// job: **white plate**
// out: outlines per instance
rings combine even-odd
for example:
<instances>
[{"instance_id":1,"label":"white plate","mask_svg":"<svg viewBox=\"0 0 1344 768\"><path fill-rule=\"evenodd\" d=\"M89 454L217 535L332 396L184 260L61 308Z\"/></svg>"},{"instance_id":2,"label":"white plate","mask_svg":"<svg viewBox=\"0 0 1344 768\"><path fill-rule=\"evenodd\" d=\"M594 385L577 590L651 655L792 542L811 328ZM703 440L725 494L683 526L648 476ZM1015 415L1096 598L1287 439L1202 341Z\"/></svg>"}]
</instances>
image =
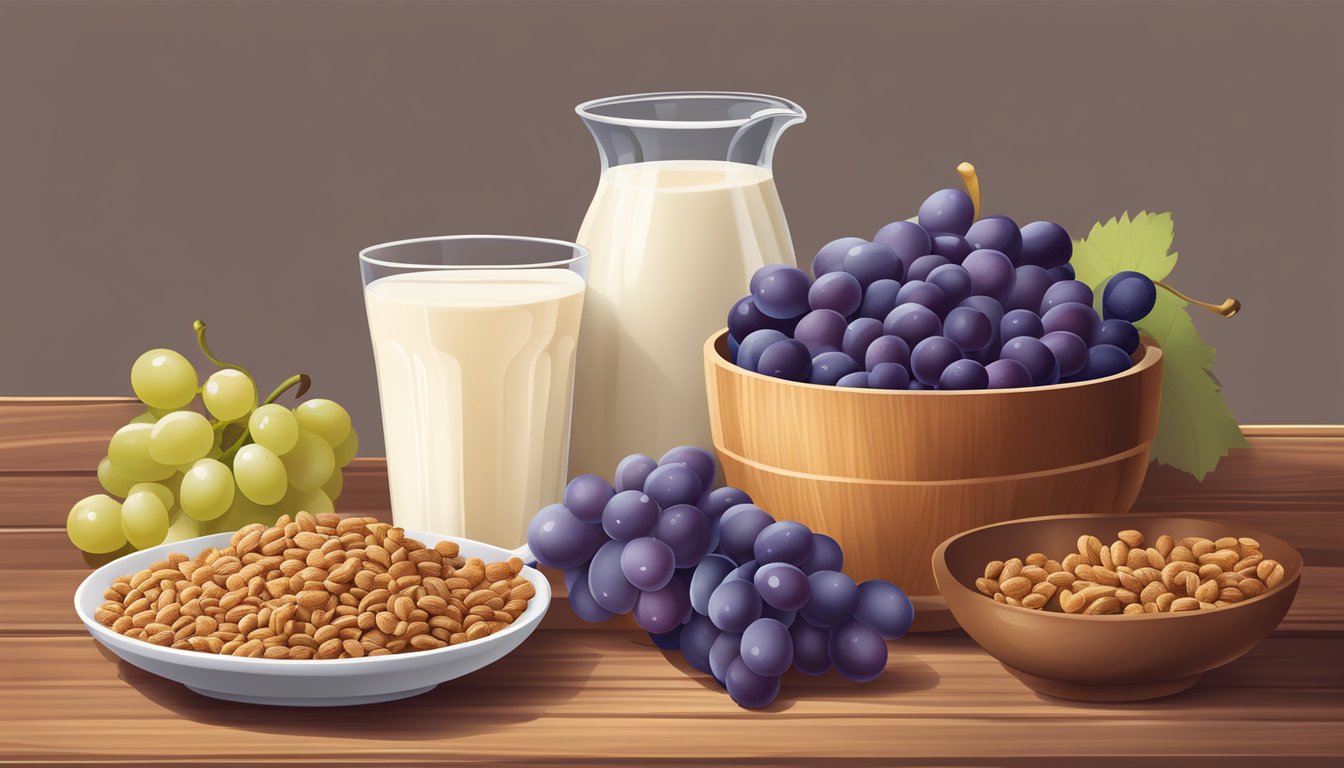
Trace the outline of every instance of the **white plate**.
<instances>
[{"instance_id":1,"label":"white plate","mask_svg":"<svg viewBox=\"0 0 1344 768\"><path fill-rule=\"evenodd\" d=\"M439 684L469 674L496 661L518 647L537 627L549 607L551 592L547 578L530 566L520 572L537 590L524 613L504 630L479 640L442 648L387 656L321 660L284 660L227 656L163 647L121 635L97 623L92 616L104 601L103 594L118 576L133 574L176 551L193 556L207 547L228 547L232 533L222 533L160 546L134 553L102 566L87 577L75 593L75 610L96 641L130 664L182 684L204 696L246 703L285 706L344 706L395 700L426 692ZM407 530L407 535L430 546L445 539L458 542L462 557L478 557L488 562L507 560L514 552L475 541Z\"/></svg>"}]
</instances>

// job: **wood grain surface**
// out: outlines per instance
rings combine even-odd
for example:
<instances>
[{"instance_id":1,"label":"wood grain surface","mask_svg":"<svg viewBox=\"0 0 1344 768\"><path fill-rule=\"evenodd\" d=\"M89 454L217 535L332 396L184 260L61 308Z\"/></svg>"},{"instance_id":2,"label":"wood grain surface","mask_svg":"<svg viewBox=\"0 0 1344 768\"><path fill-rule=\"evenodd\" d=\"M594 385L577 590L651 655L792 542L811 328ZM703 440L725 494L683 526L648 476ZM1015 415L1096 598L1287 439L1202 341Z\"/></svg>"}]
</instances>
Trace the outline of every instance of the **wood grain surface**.
<instances>
[{"instance_id":1,"label":"wood grain surface","mask_svg":"<svg viewBox=\"0 0 1344 768\"><path fill-rule=\"evenodd\" d=\"M112 658L87 636L74 615L70 598L91 564L64 539L63 520L73 500L98 488L92 472L111 432L139 409L123 400L85 400L68 413L37 400L0 399L0 764L165 766L420 765L459 761L500 765L807 765L843 761L845 765L1133 766L1137 762L1191 766L1316 766L1344 762L1344 459L1344 427L1247 427L1251 448L1235 452L1201 484L1159 465L1151 468L1135 509L1241 522L1282 537L1302 551L1306 565L1299 597L1282 625L1250 655L1207 675L1195 689L1166 700L1127 705L1089 705L1052 700L1032 693L959 631L893 641L887 674L862 687L835 677L788 677L779 700L764 712L743 711L675 654L660 653L626 621L584 626L557 599L541 630L510 657L472 676L403 702L346 710L260 708L209 700ZM342 513L387 516L387 486L381 459L360 459L350 466L339 506ZM55 428L69 443L32 438L32 428Z\"/></svg>"}]
</instances>

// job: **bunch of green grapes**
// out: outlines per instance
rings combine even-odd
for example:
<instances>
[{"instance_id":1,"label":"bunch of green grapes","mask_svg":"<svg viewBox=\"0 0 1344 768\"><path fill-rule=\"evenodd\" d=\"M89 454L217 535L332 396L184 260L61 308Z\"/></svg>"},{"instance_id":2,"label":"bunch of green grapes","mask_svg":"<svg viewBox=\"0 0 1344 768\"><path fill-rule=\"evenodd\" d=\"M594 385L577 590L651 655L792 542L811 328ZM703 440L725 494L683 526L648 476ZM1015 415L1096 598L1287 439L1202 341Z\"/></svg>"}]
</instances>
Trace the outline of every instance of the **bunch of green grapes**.
<instances>
[{"instance_id":1,"label":"bunch of green grapes","mask_svg":"<svg viewBox=\"0 0 1344 768\"><path fill-rule=\"evenodd\" d=\"M358 450L358 438L346 409L330 399L311 399L289 408L274 401L297 384L297 398L305 394L310 380L303 374L290 377L259 405L257 384L244 367L219 362L205 342L205 324L197 320L195 333L204 355L220 367L200 385L196 369L186 357L171 349L149 349L131 367L131 388L148 409L112 435L106 455L97 466L98 480L107 493L88 496L73 505L66 524L70 541L84 552L102 554L129 547L140 549L212 533L236 530L251 523L270 525L283 514L331 512L344 484L341 469L348 465ZM204 410L194 408L198 394Z\"/></svg>"}]
</instances>

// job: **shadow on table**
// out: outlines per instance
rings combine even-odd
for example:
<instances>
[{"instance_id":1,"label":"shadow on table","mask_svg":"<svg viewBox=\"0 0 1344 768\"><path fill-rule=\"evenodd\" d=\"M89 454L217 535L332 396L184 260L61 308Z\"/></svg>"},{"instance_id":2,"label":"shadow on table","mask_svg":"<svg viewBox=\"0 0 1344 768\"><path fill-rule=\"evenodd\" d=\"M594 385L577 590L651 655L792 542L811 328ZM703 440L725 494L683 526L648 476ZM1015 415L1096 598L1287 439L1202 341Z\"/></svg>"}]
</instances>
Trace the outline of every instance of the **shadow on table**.
<instances>
[{"instance_id":1,"label":"shadow on table","mask_svg":"<svg viewBox=\"0 0 1344 768\"><path fill-rule=\"evenodd\" d=\"M597 652L585 651L566 653L564 675L540 677L536 674L538 665L550 663L529 652L526 645L490 666L462 678L446 682L421 695L368 707L276 707L238 703L209 698L195 693L180 684L152 674L124 662L95 642L101 654L118 664L118 676L151 702L179 716L196 722L267 733L367 740L371 726L380 738L441 739L492 732L502 726L533 720L579 693L599 662Z\"/></svg>"}]
</instances>

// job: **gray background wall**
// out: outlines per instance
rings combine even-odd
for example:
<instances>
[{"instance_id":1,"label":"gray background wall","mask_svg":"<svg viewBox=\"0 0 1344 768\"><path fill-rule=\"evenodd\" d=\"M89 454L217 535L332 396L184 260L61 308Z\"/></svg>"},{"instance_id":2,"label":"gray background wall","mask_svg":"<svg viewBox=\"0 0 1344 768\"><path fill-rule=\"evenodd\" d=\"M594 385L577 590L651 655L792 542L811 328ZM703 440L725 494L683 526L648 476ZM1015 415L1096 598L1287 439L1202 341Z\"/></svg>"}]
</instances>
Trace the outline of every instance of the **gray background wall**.
<instances>
[{"instance_id":1,"label":"gray background wall","mask_svg":"<svg viewBox=\"0 0 1344 768\"><path fill-rule=\"evenodd\" d=\"M1025 219L1052 217L1079 234L1098 219L1141 209L1175 211L1178 285L1215 301L1236 294L1247 308L1233 321L1197 316L1199 330L1220 349L1217 370L1235 415L1245 423L1344 422L1339 306L1344 266L1337 233L1344 204L1344 5L1331 2L474 2L8 2L0 9L0 395L90 395L128 392L129 363L150 345L192 348L191 320L205 317L220 355L251 364L266 388L293 369L313 373L316 392L347 404L364 434L365 453L380 453L376 393L355 259L359 247L392 239L470 230L573 237L596 182L597 154L571 107L597 95L685 88L756 90L790 96L810 110L809 122L785 134L775 170L801 262L833 236L870 233L890 219L911 215L928 191L955 183L954 164L969 159L983 171L987 209Z\"/></svg>"}]
</instances>

